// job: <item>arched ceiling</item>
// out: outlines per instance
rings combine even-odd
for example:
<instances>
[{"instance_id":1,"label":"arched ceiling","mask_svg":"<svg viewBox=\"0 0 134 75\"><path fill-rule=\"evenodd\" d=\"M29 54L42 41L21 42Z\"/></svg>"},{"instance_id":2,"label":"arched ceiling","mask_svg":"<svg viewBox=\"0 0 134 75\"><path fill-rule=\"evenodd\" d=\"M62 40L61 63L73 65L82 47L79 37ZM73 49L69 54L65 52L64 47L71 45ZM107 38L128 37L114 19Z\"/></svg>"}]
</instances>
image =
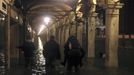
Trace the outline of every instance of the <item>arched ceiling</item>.
<instances>
[{"instance_id":1,"label":"arched ceiling","mask_svg":"<svg viewBox=\"0 0 134 75\"><path fill-rule=\"evenodd\" d=\"M65 15L69 14L73 9L74 11L75 5L78 0L13 0L15 1L15 5L22 10L23 10L23 14L27 16L28 18L28 20L26 21L30 22L28 23L34 27L37 27L38 24L42 23L43 19L42 21L43 17L48 16L52 19L53 22L57 22L55 21L62 19Z\"/></svg>"},{"instance_id":2,"label":"arched ceiling","mask_svg":"<svg viewBox=\"0 0 134 75\"><path fill-rule=\"evenodd\" d=\"M55 18L64 16L64 15L72 10L72 8L66 5L57 3L56 5L56 3L49 5L51 4L47 4L43 3L42 4L36 5L30 8L27 12L27 14L31 17L37 17L39 15L49 15L55 17Z\"/></svg>"},{"instance_id":3,"label":"arched ceiling","mask_svg":"<svg viewBox=\"0 0 134 75\"><path fill-rule=\"evenodd\" d=\"M74 6L74 5L77 0L21 0L23 4L23 9L24 9L29 20L30 24L36 24L34 23L40 24L36 22L39 21L37 22L41 22L39 20L43 18L41 17L49 16L54 20L52 21L56 21L60 19L70 12L71 11L73 10Z\"/></svg>"}]
</instances>

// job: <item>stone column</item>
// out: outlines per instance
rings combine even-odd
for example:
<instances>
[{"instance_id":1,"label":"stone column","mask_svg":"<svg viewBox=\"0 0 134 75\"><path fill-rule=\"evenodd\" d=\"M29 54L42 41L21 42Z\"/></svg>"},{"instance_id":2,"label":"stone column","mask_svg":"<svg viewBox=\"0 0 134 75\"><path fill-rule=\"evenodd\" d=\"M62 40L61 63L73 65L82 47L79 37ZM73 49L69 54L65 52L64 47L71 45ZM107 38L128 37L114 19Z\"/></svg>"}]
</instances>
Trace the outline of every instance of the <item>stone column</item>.
<instances>
[{"instance_id":1,"label":"stone column","mask_svg":"<svg viewBox=\"0 0 134 75\"><path fill-rule=\"evenodd\" d=\"M61 42L61 29L62 28L58 27L58 39L59 45Z\"/></svg>"},{"instance_id":2,"label":"stone column","mask_svg":"<svg viewBox=\"0 0 134 75\"><path fill-rule=\"evenodd\" d=\"M65 27L65 42L66 42L69 36L69 26L67 24Z\"/></svg>"},{"instance_id":3,"label":"stone column","mask_svg":"<svg viewBox=\"0 0 134 75\"><path fill-rule=\"evenodd\" d=\"M61 47L62 41L62 27L60 27L59 34L59 41Z\"/></svg>"},{"instance_id":4,"label":"stone column","mask_svg":"<svg viewBox=\"0 0 134 75\"><path fill-rule=\"evenodd\" d=\"M118 36L119 32L119 9L122 8L122 4L118 3L120 2L114 3L109 0L106 1L108 1L106 11L106 61L105 65L108 67L118 67L118 40L119 34Z\"/></svg>"},{"instance_id":5,"label":"stone column","mask_svg":"<svg viewBox=\"0 0 134 75\"><path fill-rule=\"evenodd\" d=\"M82 39L83 27L84 26L82 22L80 22L78 27L77 28L77 38L81 46L82 46Z\"/></svg>"},{"instance_id":6,"label":"stone column","mask_svg":"<svg viewBox=\"0 0 134 75\"><path fill-rule=\"evenodd\" d=\"M95 18L97 15L97 13L93 12L91 12L89 16L89 20L88 31L88 57L90 58L94 58L95 56L95 24L96 26Z\"/></svg>"},{"instance_id":7,"label":"stone column","mask_svg":"<svg viewBox=\"0 0 134 75\"><path fill-rule=\"evenodd\" d=\"M51 34L55 36L55 40L57 36L56 35L56 25L54 25L53 28L53 34Z\"/></svg>"},{"instance_id":8,"label":"stone column","mask_svg":"<svg viewBox=\"0 0 134 75\"><path fill-rule=\"evenodd\" d=\"M46 34L47 38L47 42L49 40L49 36L50 34L49 30L50 30L48 26L47 29L47 33Z\"/></svg>"},{"instance_id":9,"label":"stone column","mask_svg":"<svg viewBox=\"0 0 134 75\"><path fill-rule=\"evenodd\" d=\"M61 47L63 48L64 47L65 39L65 26L63 25L61 33Z\"/></svg>"},{"instance_id":10,"label":"stone column","mask_svg":"<svg viewBox=\"0 0 134 75\"><path fill-rule=\"evenodd\" d=\"M71 30L72 26L69 22L69 36L71 36Z\"/></svg>"},{"instance_id":11,"label":"stone column","mask_svg":"<svg viewBox=\"0 0 134 75\"><path fill-rule=\"evenodd\" d=\"M5 47L6 61L6 66L7 64L6 68L9 69L10 69L10 22L11 10L11 6L9 4L8 6L7 13L8 11L7 16L7 21L6 19L7 22L5 26Z\"/></svg>"},{"instance_id":12,"label":"stone column","mask_svg":"<svg viewBox=\"0 0 134 75\"><path fill-rule=\"evenodd\" d=\"M64 60L64 50L65 38L65 27L66 26L62 25L62 28L60 32L61 32L61 39L60 37L61 43L60 45L61 49L60 51L61 55L61 60Z\"/></svg>"},{"instance_id":13,"label":"stone column","mask_svg":"<svg viewBox=\"0 0 134 75\"><path fill-rule=\"evenodd\" d=\"M55 25L56 31L56 35L55 36L58 43L60 44L59 41L59 37L60 33L59 35L60 28L59 27L59 23L58 21L56 27Z\"/></svg>"}]
</instances>

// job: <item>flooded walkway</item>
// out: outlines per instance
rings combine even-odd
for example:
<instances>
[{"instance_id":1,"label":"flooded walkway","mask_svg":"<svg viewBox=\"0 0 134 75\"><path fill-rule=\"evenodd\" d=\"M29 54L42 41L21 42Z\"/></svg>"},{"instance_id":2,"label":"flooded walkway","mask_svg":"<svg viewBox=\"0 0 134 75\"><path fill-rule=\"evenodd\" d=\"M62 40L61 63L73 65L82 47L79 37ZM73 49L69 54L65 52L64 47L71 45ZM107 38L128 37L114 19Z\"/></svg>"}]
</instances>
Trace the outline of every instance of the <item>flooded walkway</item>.
<instances>
[{"instance_id":1,"label":"flooded walkway","mask_svg":"<svg viewBox=\"0 0 134 75\"><path fill-rule=\"evenodd\" d=\"M81 69L77 72L71 71L73 72L68 72L66 71L66 67L63 66L58 63L60 62L57 62L56 67L52 69L48 69L47 72L45 66L44 68L45 62L45 60L42 53L43 48L42 43L40 38L38 38L38 50L36 50L34 60L35 60L34 62L34 66L31 67L33 68L26 68L25 69L24 64L18 64L11 67L10 71L6 71L6 75L134 75L134 74L133 70L127 69L119 69L121 68L115 69L108 69L101 66L97 67L98 66L93 66L93 64L91 64L85 61L84 66L80 68ZM97 63L95 63L99 65L101 64Z\"/></svg>"}]
</instances>

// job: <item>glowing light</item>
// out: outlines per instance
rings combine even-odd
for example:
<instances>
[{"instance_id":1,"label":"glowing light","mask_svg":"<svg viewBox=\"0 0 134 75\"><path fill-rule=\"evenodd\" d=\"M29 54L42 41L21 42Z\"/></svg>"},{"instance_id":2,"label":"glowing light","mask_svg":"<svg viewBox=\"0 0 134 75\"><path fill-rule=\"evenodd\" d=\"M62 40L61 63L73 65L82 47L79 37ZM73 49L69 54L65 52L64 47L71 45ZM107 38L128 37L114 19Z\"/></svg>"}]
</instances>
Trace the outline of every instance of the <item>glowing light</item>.
<instances>
[{"instance_id":1,"label":"glowing light","mask_svg":"<svg viewBox=\"0 0 134 75\"><path fill-rule=\"evenodd\" d=\"M81 12L77 12L77 16L80 17L84 16L83 15L83 13Z\"/></svg>"},{"instance_id":2,"label":"glowing light","mask_svg":"<svg viewBox=\"0 0 134 75\"><path fill-rule=\"evenodd\" d=\"M6 19L4 18L0 18L0 19L4 21Z\"/></svg>"},{"instance_id":3,"label":"glowing light","mask_svg":"<svg viewBox=\"0 0 134 75\"><path fill-rule=\"evenodd\" d=\"M77 5L76 11L79 11L81 9L82 5L81 3L78 7Z\"/></svg>"},{"instance_id":4,"label":"glowing light","mask_svg":"<svg viewBox=\"0 0 134 75\"><path fill-rule=\"evenodd\" d=\"M96 0L93 0L93 4L97 4Z\"/></svg>"},{"instance_id":5,"label":"glowing light","mask_svg":"<svg viewBox=\"0 0 134 75\"><path fill-rule=\"evenodd\" d=\"M14 17L18 20L18 16Z\"/></svg>"},{"instance_id":6,"label":"glowing light","mask_svg":"<svg viewBox=\"0 0 134 75\"><path fill-rule=\"evenodd\" d=\"M50 21L50 18L49 17L45 17L44 20L44 21L47 25Z\"/></svg>"},{"instance_id":7,"label":"glowing light","mask_svg":"<svg viewBox=\"0 0 134 75\"><path fill-rule=\"evenodd\" d=\"M80 1L82 0L78 0L78 3L82 2Z\"/></svg>"},{"instance_id":8,"label":"glowing light","mask_svg":"<svg viewBox=\"0 0 134 75\"><path fill-rule=\"evenodd\" d=\"M29 32L32 32L32 29L29 25L28 28L27 28Z\"/></svg>"},{"instance_id":9,"label":"glowing light","mask_svg":"<svg viewBox=\"0 0 134 75\"><path fill-rule=\"evenodd\" d=\"M43 45L40 37L38 37L38 49L41 50L43 50ZM41 52L42 52L43 51L41 51Z\"/></svg>"},{"instance_id":10,"label":"glowing light","mask_svg":"<svg viewBox=\"0 0 134 75\"><path fill-rule=\"evenodd\" d=\"M118 2L120 0L113 0L114 2Z\"/></svg>"},{"instance_id":11,"label":"glowing light","mask_svg":"<svg viewBox=\"0 0 134 75\"><path fill-rule=\"evenodd\" d=\"M40 29L38 33L38 35L42 32L45 27L46 29L45 25L41 25Z\"/></svg>"}]
</instances>

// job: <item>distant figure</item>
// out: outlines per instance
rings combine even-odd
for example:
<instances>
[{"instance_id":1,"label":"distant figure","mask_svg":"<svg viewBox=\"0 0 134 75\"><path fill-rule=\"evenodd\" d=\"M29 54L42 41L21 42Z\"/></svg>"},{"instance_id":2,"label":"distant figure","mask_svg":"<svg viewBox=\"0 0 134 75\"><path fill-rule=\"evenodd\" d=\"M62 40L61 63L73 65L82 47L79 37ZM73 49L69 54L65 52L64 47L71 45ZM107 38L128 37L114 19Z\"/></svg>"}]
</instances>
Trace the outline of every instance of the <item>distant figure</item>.
<instances>
[{"instance_id":1,"label":"distant figure","mask_svg":"<svg viewBox=\"0 0 134 75\"><path fill-rule=\"evenodd\" d=\"M33 59L35 48L35 46L33 42L31 41L33 40L27 40L22 44L24 45L17 47L23 50L24 51L25 63L25 67L27 68L32 66Z\"/></svg>"},{"instance_id":2,"label":"distant figure","mask_svg":"<svg viewBox=\"0 0 134 75\"><path fill-rule=\"evenodd\" d=\"M55 67L54 63L56 59L60 59L60 51L59 44L54 40L54 36L50 36L50 37L49 41L46 42L43 47L44 48L43 53L44 57L46 60L46 67L49 68L54 68Z\"/></svg>"},{"instance_id":3,"label":"distant figure","mask_svg":"<svg viewBox=\"0 0 134 75\"><path fill-rule=\"evenodd\" d=\"M70 36L65 44L64 49L64 62L61 64L65 65L67 62L67 70L70 71L71 71L73 66L75 69L75 71L78 71L79 70L79 66L82 66L82 59L84 55L84 51L81 47L78 41L75 36Z\"/></svg>"}]
</instances>

